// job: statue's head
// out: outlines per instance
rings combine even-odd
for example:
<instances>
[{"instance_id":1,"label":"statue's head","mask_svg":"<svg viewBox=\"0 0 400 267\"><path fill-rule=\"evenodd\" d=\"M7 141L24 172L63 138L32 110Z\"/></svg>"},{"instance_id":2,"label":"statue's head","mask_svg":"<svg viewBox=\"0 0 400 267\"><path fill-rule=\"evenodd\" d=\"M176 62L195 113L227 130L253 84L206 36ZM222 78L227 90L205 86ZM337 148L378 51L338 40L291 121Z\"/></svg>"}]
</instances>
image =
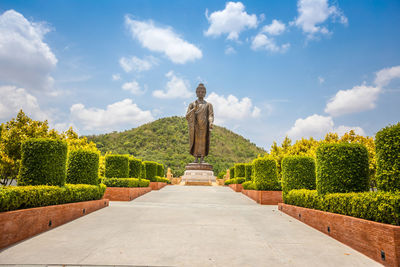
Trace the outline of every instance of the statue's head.
<instances>
[{"instance_id":1,"label":"statue's head","mask_svg":"<svg viewBox=\"0 0 400 267\"><path fill-rule=\"evenodd\" d=\"M202 98L204 98L206 94L206 89L203 83L200 83L197 88L196 91L196 93L197 97Z\"/></svg>"}]
</instances>

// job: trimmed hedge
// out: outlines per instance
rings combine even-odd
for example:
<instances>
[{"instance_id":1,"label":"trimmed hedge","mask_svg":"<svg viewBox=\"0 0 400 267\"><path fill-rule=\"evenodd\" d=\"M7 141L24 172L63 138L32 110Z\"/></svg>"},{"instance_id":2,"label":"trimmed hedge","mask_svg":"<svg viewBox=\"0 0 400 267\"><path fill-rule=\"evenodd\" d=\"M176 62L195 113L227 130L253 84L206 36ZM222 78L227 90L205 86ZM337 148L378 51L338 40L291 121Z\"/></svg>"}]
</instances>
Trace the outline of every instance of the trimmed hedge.
<instances>
[{"instance_id":1,"label":"trimmed hedge","mask_svg":"<svg viewBox=\"0 0 400 267\"><path fill-rule=\"evenodd\" d=\"M150 181L145 179L129 178L105 178L101 181L108 187L147 187L150 185Z\"/></svg>"},{"instance_id":2,"label":"trimmed hedge","mask_svg":"<svg viewBox=\"0 0 400 267\"><path fill-rule=\"evenodd\" d=\"M234 165L234 169L235 177L245 177L245 163L235 163Z\"/></svg>"},{"instance_id":3,"label":"trimmed hedge","mask_svg":"<svg viewBox=\"0 0 400 267\"><path fill-rule=\"evenodd\" d=\"M95 185L99 184L99 153L87 150L83 150L78 150L69 152L67 164L67 175L66 182L70 184L90 184Z\"/></svg>"},{"instance_id":4,"label":"trimmed hedge","mask_svg":"<svg viewBox=\"0 0 400 267\"><path fill-rule=\"evenodd\" d=\"M400 190L400 122L395 125L386 127L382 129L376 134L375 143L376 147L377 167L377 186L379 190L388 191L393 191Z\"/></svg>"},{"instance_id":5,"label":"trimmed hedge","mask_svg":"<svg viewBox=\"0 0 400 267\"><path fill-rule=\"evenodd\" d=\"M145 164L142 162L141 168L140 179L146 179L146 171Z\"/></svg>"},{"instance_id":6,"label":"trimmed hedge","mask_svg":"<svg viewBox=\"0 0 400 267\"><path fill-rule=\"evenodd\" d=\"M278 179L276 160L269 158L258 158L253 161L253 171L254 183L256 184L257 190L267 190L276 191L281 190L280 182L279 184Z\"/></svg>"},{"instance_id":7,"label":"trimmed hedge","mask_svg":"<svg viewBox=\"0 0 400 267\"><path fill-rule=\"evenodd\" d=\"M234 167L230 167L229 169L230 173L230 177L229 178L231 179L235 177Z\"/></svg>"},{"instance_id":8,"label":"trimmed hedge","mask_svg":"<svg viewBox=\"0 0 400 267\"><path fill-rule=\"evenodd\" d=\"M44 185L36 186L14 186L0 187L0 212L13 210L47 206L86 201L101 199L107 187L103 184L97 185L71 184L67 184L63 187L55 186L48 186Z\"/></svg>"},{"instance_id":9,"label":"trimmed hedge","mask_svg":"<svg viewBox=\"0 0 400 267\"><path fill-rule=\"evenodd\" d=\"M156 182L161 182L169 184L171 184L171 181L168 179L164 177L156 176Z\"/></svg>"},{"instance_id":10,"label":"trimmed hedge","mask_svg":"<svg viewBox=\"0 0 400 267\"><path fill-rule=\"evenodd\" d=\"M157 176L164 177L164 166L163 164L157 163Z\"/></svg>"},{"instance_id":11,"label":"trimmed hedge","mask_svg":"<svg viewBox=\"0 0 400 267\"><path fill-rule=\"evenodd\" d=\"M22 144L21 149L21 162L18 179L18 186L35 185L47 185L62 186L65 184L66 176L67 144L65 141L42 138L35 139L29 139Z\"/></svg>"},{"instance_id":12,"label":"trimmed hedge","mask_svg":"<svg viewBox=\"0 0 400 267\"><path fill-rule=\"evenodd\" d=\"M400 195L389 192L371 192L349 193L336 193L323 195L319 195L316 190L311 190L302 189L298 190L293 190L288 193L285 199L285 203L287 204L325 211L355 217L378 222L396 225L400 225Z\"/></svg>"},{"instance_id":13,"label":"trimmed hedge","mask_svg":"<svg viewBox=\"0 0 400 267\"><path fill-rule=\"evenodd\" d=\"M243 189L248 190L257 190L255 183L251 181L247 181L243 183L242 184Z\"/></svg>"},{"instance_id":14,"label":"trimmed hedge","mask_svg":"<svg viewBox=\"0 0 400 267\"><path fill-rule=\"evenodd\" d=\"M315 161L313 157L305 156L291 156L283 158L281 166L282 166L282 189L284 197L290 190L295 189L307 189L312 190L316 189L316 180L315 165Z\"/></svg>"},{"instance_id":15,"label":"trimmed hedge","mask_svg":"<svg viewBox=\"0 0 400 267\"><path fill-rule=\"evenodd\" d=\"M125 155L106 155L105 160L105 177L110 178L124 178L129 177L129 156Z\"/></svg>"},{"instance_id":16,"label":"trimmed hedge","mask_svg":"<svg viewBox=\"0 0 400 267\"><path fill-rule=\"evenodd\" d=\"M142 162L144 163L146 175L146 179L150 180L152 182L156 182L157 171L158 167L157 168L157 163L152 161L146 161Z\"/></svg>"},{"instance_id":17,"label":"trimmed hedge","mask_svg":"<svg viewBox=\"0 0 400 267\"><path fill-rule=\"evenodd\" d=\"M361 192L369 190L369 174L368 151L364 145L352 143L337 143L333 144L322 144L317 148L316 157L316 186L318 193L322 194L331 193Z\"/></svg>"},{"instance_id":18,"label":"trimmed hedge","mask_svg":"<svg viewBox=\"0 0 400 267\"><path fill-rule=\"evenodd\" d=\"M245 166L245 175L246 181L251 181L252 179L252 170L253 166L252 163L246 163Z\"/></svg>"},{"instance_id":19,"label":"trimmed hedge","mask_svg":"<svg viewBox=\"0 0 400 267\"><path fill-rule=\"evenodd\" d=\"M244 177L237 177L235 178L229 179L225 181L225 185L234 184L241 184L245 182L246 181Z\"/></svg>"},{"instance_id":20,"label":"trimmed hedge","mask_svg":"<svg viewBox=\"0 0 400 267\"><path fill-rule=\"evenodd\" d=\"M132 178L139 178L141 177L142 161L139 159L135 159L137 158L130 157L129 160L129 177Z\"/></svg>"}]
</instances>

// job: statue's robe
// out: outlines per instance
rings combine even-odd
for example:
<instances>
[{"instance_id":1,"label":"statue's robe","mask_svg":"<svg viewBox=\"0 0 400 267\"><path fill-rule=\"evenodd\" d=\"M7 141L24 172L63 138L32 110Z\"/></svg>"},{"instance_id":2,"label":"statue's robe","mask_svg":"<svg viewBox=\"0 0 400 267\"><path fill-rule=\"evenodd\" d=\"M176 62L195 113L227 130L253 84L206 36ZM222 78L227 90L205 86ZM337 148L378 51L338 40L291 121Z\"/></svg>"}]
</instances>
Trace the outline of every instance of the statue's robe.
<instances>
[{"instance_id":1,"label":"statue's robe","mask_svg":"<svg viewBox=\"0 0 400 267\"><path fill-rule=\"evenodd\" d=\"M205 101L201 102L197 100L190 104L187 111L186 116L188 123L189 128L190 154L196 157L202 157L207 156L209 152L210 142L210 123L213 123L214 119L214 116L212 104ZM197 103L197 110L195 108Z\"/></svg>"}]
</instances>

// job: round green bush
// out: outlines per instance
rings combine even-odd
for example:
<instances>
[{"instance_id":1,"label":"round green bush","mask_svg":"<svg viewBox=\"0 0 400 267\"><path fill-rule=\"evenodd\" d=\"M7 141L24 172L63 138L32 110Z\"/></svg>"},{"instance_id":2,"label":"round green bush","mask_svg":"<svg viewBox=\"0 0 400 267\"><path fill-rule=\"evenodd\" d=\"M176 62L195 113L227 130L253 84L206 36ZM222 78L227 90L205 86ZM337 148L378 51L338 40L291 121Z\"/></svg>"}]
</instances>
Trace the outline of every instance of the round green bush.
<instances>
[{"instance_id":1,"label":"round green bush","mask_svg":"<svg viewBox=\"0 0 400 267\"><path fill-rule=\"evenodd\" d=\"M67 175L66 182L70 184L88 184L97 185L99 182L99 153L91 151L85 150L77 150L75 151L70 151L68 156L67 167Z\"/></svg>"},{"instance_id":2,"label":"round green bush","mask_svg":"<svg viewBox=\"0 0 400 267\"><path fill-rule=\"evenodd\" d=\"M157 163L152 161L146 161L142 162L144 163L146 174L146 179L150 180L152 182L156 182L157 170Z\"/></svg>"},{"instance_id":3,"label":"round green bush","mask_svg":"<svg viewBox=\"0 0 400 267\"><path fill-rule=\"evenodd\" d=\"M269 158L258 158L253 161L254 182L258 190L280 190L280 185L278 181L277 167L275 159Z\"/></svg>"},{"instance_id":4,"label":"round green bush","mask_svg":"<svg viewBox=\"0 0 400 267\"><path fill-rule=\"evenodd\" d=\"M316 190L316 180L315 165L315 161L313 157L305 156L289 156L282 159L282 186L283 196L285 196L290 190L295 189L303 189Z\"/></svg>"},{"instance_id":5,"label":"round green bush","mask_svg":"<svg viewBox=\"0 0 400 267\"><path fill-rule=\"evenodd\" d=\"M366 147L360 144L340 143L335 144L322 144L317 148L316 157L316 187L319 194L335 193L360 192L369 190L369 174L368 153Z\"/></svg>"},{"instance_id":6,"label":"round green bush","mask_svg":"<svg viewBox=\"0 0 400 267\"><path fill-rule=\"evenodd\" d=\"M400 122L395 125L386 127L382 129L376 134L375 143L376 147L377 165L377 185L379 190L386 191L393 191L400 190Z\"/></svg>"},{"instance_id":7,"label":"round green bush","mask_svg":"<svg viewBox=\"0 0 400 267\"><path fill-rule=\"evenodd\" d=\"M129 177L129 156L125 155L106 155L105 162L105 177L108 178L125 178Z\"/></svg>"},{"instance_id":8,"label":"round green bush","mask_svg":"<svg viewBox=\"0 0 400 267\"><path fill-rule=\"evenodd\" d=\"M252 172L253 164L251 163L246 163L245 166L245 175L246 181L251 181L252 179Z\"/></svg>"},{"instance_id":9,"label":"round green bush","mask_svg":"<svg viewBox=\"0 0 400 267\"><path fill-rule=\"evenodd\" d=\"M64 186L66 178L67 144L65 141L41 138L36 139L29 139L22 144L21 149L21 162L18 180L18 185L51 185Z\"/></svg>"},{"instance_id":10,"label":"round green bush","mask_svg":"<svg viewBox=\"0 0 400 267\"><path fill-rule=\"evenodd\" d=\"M245 177L245 163L235 163L234 165L234 169L235 177Z\"/></svg>"},{"instance_id":11,"label":"round green bush","mask_svg":"<svg viewBox=\"0 0 400 267\"><path fill-rule=\"evenodd\" d=\"M142 161L139 159L135 159L137 158L130 157L129 160L129 177L132 178L140 178L142 165Z\"/></svg>"},{"instance_id":12,"label":"round green bush","mask_svg":"<svg viewBox=\"0 0 400 267\"><path fill-rule=\"evenodd\" d=\"M230 177L229 178L231 179L235 177L234 168L235 167L230 167L232 168L229 168L230 173Z\"/></svg>"}]
</instances>

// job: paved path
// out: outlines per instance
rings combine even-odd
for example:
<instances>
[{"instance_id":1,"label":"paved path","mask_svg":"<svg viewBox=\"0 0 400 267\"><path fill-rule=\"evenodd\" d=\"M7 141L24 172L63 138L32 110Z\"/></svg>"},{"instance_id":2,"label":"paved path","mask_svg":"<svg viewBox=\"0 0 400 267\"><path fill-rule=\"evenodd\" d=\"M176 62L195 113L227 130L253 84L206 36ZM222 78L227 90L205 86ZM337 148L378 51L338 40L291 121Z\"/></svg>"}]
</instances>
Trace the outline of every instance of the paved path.
<instances>
[{"instance_id":1,"label":"paved path","mask_svg":"<svg viewBox=\"0 0 400 267\"><path fill-rule=\"evenodd\" d=\"M278 211L276 206L260 206L240 193L236 193L226 187L202 187L168 186L159 191L153 191L131 202L110 202L110 206L13 246L0 252L0 264L45 264L168 266L336 266L380 266L377 263L337 241Z\"/></svg>"}]
</instances>

